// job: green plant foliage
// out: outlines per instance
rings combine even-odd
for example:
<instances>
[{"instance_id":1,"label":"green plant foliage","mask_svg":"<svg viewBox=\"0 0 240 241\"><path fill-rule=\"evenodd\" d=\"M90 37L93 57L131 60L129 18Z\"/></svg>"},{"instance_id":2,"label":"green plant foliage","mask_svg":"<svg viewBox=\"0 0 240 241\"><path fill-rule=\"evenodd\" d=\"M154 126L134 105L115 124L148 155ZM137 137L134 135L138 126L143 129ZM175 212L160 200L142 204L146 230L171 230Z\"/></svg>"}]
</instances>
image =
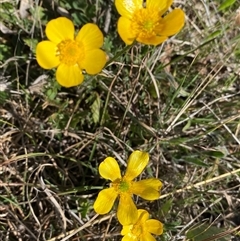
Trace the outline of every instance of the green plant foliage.
<instances>
[{"instance_id":1,"label":"green plant foliage","mask_svg":"<svg viewBox=\"0 0 240 241\"><path fill-rule=\"evenodd\" d=\"M92 114L93 119L94 123L98 123L100 119L100 115L101 101L100 97L96 92L95 94L96 98L90 108L91 108Z\"/></svg>"},{"instance_id":2,"label":"green plant foliage","mask_svg":"<svg viewBox=\"0 0 240 241\"><path fill-rule=\"evenodd\" d=\"M219 6L218 10L223 11L221 10L225 10L233 5L236 1L237 0L226 0Z\"/></svg>"},{"instance_id":3,"label":"green plant foliage","mask_svg":"<svg viewBox=\"0 0 240 241\"><path fill-rule=\"evenodd\" d=\"M2 91L0 91L0 104L2 105L6 102L9 97L9 96L8 92Z\"/></svg>"},{"instance_id":4,"label":"green plant foliage","mask_svg":"<svg viewBox=\"0 0 240 241\"><path fill-rule=\"evenodd\" d=\"M218 239L218 234L219 234L225 231L225 229L216 227L214 226L210 226L206 224L202 224L199 226L189 230L187 233L187 238L191 241L203 241L208 239L211 238L211 240L222 241L229 241L231 237L228 235L226 235L223 237L220 236ZM214 236L216 236L216 239L214 239Z\"/></svg>"}]
</instances>

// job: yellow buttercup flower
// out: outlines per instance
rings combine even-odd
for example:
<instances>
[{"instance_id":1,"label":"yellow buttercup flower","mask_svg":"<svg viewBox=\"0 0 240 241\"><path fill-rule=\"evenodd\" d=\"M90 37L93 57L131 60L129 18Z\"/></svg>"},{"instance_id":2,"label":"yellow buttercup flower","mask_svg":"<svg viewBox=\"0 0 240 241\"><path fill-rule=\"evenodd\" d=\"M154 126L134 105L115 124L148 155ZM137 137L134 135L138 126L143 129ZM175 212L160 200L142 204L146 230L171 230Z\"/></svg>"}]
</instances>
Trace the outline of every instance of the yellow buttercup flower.
<instances>
[{"instance_id":1,"label":"yellow buttercup flower","mask_svg":"<svg viewBox=\"0 0 240 241\"><path fill-rule=\"evenodd\" d=\"M107 59L105 52L100 49L103 44L103 35L97 25L90 23L84 25L75 37L75 29L72 21L64 17L59 17L59 18L49 21L45 30L48 41L43 41L38 44L36 48L36 59L40 66L45 69L51 69L57 67L56 78L60 85L67 87L77 86L77 85L81 84L84 78L81 70L84 70L89 74L93 75L100 72L106 63Z\"/></svg>"},{"instance_id":2,"label":"yellow buttercup flower","mask_svg":"<svg viewBox=\"0 0 240 241\"><path fill-rule=\"evenodd\" d=\"M140 151L134 151L130 156L128 160L126 172L122 178L119 166L117 162L113 157L107 157L99 166L99 171L100 175L104 178L112 181L109 188L103 190L99 192L98 196L94 204L94 210L99 214L104 214L108 213L111 209L117 197L119 196L119 203L117 211L117 215L119 222L123 225L127 225L133 223L137 220L138 216L137 209L132 199L132 194L138 195L143 198L147 200L154 200L158 199L160 195L159 191L162 185L161 181L155 178L147 179L135 182L133 179L140 175L149 162L149 157L148 153Z\"/></svg>"},{"instance_id":3,"label":"yellow buttercup flower","mask_svg":"<svg viewBox=\"0 0 240 241\"><path fill-rule=\"evenodd\" d=\"M162 15L167 11L171 4L172 4L173 0L146 0L145 4L143 0L115 0L115 3L117 10L121 16L118 21L118 32L123 41L128 45L132 44L135 40L141 43L151 45L157 45L165 41L168 37L173 35L177 33L181 30L184 25L184 12L180 9L175 9L165 16Z\"/></svg>"},{"instance_id":4,"label":"yellow buttercup flower","mask_svg":"<svg viewBox=\"0 0 240 241\"><path fill-rule=\"evenodd\" d=\"M138 211L138 217L137 221L130 225L124 226L121 232L121 233L124 237L123 236L122 241L156 241L156 239L150 234L161 235L163 232L163 225L160 221L153 219L149 219L149 214L146 210L140 209Z\"/></svg>"}]
</instances>

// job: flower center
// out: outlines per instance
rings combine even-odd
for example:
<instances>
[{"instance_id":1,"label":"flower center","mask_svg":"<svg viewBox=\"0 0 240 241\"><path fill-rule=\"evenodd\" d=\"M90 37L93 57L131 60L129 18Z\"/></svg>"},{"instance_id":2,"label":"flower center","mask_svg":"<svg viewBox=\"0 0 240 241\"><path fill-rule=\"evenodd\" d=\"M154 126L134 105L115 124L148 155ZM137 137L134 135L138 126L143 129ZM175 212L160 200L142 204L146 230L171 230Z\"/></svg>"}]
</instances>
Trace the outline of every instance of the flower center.
<instances>
[{"instance_id":1,"label":"flower center","mask_svg":"<svg viewBox=\"0 0 240 241\"><path fill-rule=\"evenodd\" d=\"M83 59L85 54L84 53L84 49L83 45L79 42L72 40L62 40L57 46L58 50L57 51L57 55L59 56L60 62L65 64L68 65L72 65L76 64L79 60Z\"/></svg>"},{"instance_id":2,"label":"flower center","mask_svg":"<svg viewBox=\"0 0 240 241\"><path fill-rule=\"evenodd\" d=\"M148 39L157 36L161 30L163 26L161 22L162 19L157 10L153 9L142 8L135 11L132 18L131 28L137 37L142 38Z\"/></svg>"},{"instance_id":3,"label":"flower center","mask_svg":"<svg viewBox=\"0 0 240 241\"><path fill-rule=\"evenodd\" d=\"M123 178L121 179L119 179L115 181L111 184L119 194L123 193L127 193L131 194L131 181L126 180Z\"/></svg>"},{"instance_id":4,"label":"flower center","mask_svg":"<svg viewBox=\"0 0 240 241\"><path fill-rule=\"evenodd\" d=\"M143 234L143 228L141 224L141 223L136 222L138 223L134 224L131 230L131 233L136 237L138 237Z\"/></svg>"},{"instance_id":5,"label":"flower center","mask_svg":"<svg viewBox=\"0 0 240 241\"><path fill-rule=\"evenodd\" d=\"M121 192L125 192L129 191L130 185L131 184L126 181L122 180L119 184L119 191Z\"/></svg>"}]
</instances>

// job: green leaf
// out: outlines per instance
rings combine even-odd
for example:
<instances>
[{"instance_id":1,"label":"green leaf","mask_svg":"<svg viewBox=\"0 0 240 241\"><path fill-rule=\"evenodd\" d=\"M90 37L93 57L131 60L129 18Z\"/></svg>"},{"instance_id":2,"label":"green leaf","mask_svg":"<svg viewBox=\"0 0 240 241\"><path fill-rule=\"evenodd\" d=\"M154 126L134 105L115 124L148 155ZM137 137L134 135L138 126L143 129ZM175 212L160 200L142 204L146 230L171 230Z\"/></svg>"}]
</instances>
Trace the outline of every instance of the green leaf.
<instances>
[{"instance_id":1,"label":"green leaf","mask_svg":"<svg viewBox=\"0 0 240 241\"><path fill-rule=\"evenodd\" d=\"M160 209L161 212L163 217L165 217L171 209L173 201L171 198L170 200L167 200L161 207L161 211Z\"/></svg>"},{"instance_id":2,"label":"green leaf","mask_svg":"<svg viewBox=\"0 0 240 241\"><path fill-rule=\"evenodd\" d=\"M148 90L150 94L151 97L156 99L157 97L157 95L155 87L153 83L152 82L149 86Z\"/></svg>"},{"instance_id":3,"label":"green leaf","mask_svg":"<svg viewBox=\"0 0 240 241\"><path fill-rule=\"evenodd\" d=\"M219 151L212 150L214 151L207 151L203 152L203 154L209 156L217 158L223 158L225 156L223 152Z\"/></svg>"},{"instance_id":4,"label":"green leaf","mask_svg":"<svg viewBox=\"0 0 240 241\"><path fill-rule=\"evenodd\" d=\"M186 161L186 162L194 164L200 166L204 167L208 167L210 165L208 165L200 160L200 159L193 157L184 157L184 161Z\"/></svg>"},{"instance_id":5,"label":"green leaf","mask_svg":"<svg viewBox=\"0 0 240 241\"><path fill-rule=\"evenodd\" d=\"M209 239L207 238L211 238L212 241L213 236L225 231L225 229L219 228L214 226L206 225L208 224L203 224L200 226L196 227L189 230L186 235L189 240L190 238L190 241L203 241ZM220 241L228 241L230 240L230 236L228 235L229 236L221 237L215 239L213 240Z\"/></svg>"},{"instance_id":6,"label":"green leaf","mask_svg":"<svg viewBox=\"0 0 240 241\"><path fill-rule=\"evenodd\" d=\"M216 30L218 31L215 31L209 35L207 37L205 40L205 42L209 41L218 37L222 35L223 32L220 30Z\"/></svg>"},{"instance_id":7,"label":"green leaf","mask_svg":"<svg viewBox=\"0 0 240 241\"><path fill-rule=\"evenodd\" d=\"M185 131L191 127L191 120L190 118L184 127L183 127L182 131Z\"/></svg>"},{"instance_id":8,"label":"green leaf","mask_svg":"<svg viewBox=\"0 0 240 241\"><path fill-rule=\"evenodd\" d=\"M33 53L37 53L36 52L35 50L38 43L38 40L29 38L25 38L24 40L23 38L24 43L30 48Z\"/></svg>"},{"instance_id":9,"label":"green leaf","mask_svg":"<svg viewBox=\"0 0 240 241\"><path fill-rule=\"evenodd\" d=\"M236 1L237 0L228 0L224 1L219 7L218 10L222 11L223 10L224 10L229 7L233 5Z\"/></svg>"},{"instance_id":10,"label":"green leaf","mask_svg":"<svg viewBox=\"0 0 240 241\"><path fill-rule=\"evenodd\" d=\"M96 92L96 98L92 105L91 106L92 115L94 123L98 123L100 118L100 114L101 100L98 94Z\"/></svg>"},{"instance_id":11,"label":"green leaf","mask_svg":"<svg viewBox=\"0 0 240 241\"><path fill-rule=\"evenodd\" d=\"M9 97L9 96L8 92L4 91L0 91L0 104L4 104L7 100Z\"/></svg>"},{"instance_id":12,"label":"green leaf","mask_svg":"<svg viewBox=\"0 0 240 241\"><path fill-rule=\"evenodd\" d=\"M168 141L170 144L179 145L180 144L187 143L189 141L189 137L181 137L179 138L173 138Z\"/></svg>"},{"instance_id":13,"label":"green leaf","mask_svg":"<svg viewBox=\"0 0 240 241\"><path fill-rule=\"evenodd\" d=\"M54 100L57 94L57 91L54 89L48 89L46 93L46 94L50 100Z\"/></svg>"},{"instance_id":14,"label":"green leaf","mask_svg":"<svg viewBox=\"0 0 240 241\"><path fill-rule=\"evenodd\" d=\"M34 6L34 8L30 8L29 10L32 15L33 16L34 16L38 19L42 20L43 18L45 15L45 9L43 7L39 6ZM41 20L41 24L43 24L43 23Z\"/></svg>"}]
</instances>

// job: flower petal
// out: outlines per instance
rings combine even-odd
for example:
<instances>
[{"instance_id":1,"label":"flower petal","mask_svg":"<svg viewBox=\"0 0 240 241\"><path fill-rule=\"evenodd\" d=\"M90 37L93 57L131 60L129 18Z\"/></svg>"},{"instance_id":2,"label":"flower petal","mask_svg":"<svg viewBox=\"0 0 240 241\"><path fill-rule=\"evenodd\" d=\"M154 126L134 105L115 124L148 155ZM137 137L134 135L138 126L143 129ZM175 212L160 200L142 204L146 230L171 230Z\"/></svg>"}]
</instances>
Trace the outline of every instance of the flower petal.
<instances>
[{"instance_id":1,"label":"flower petal","mask_svg":"<svg viewBox=\"0 0 240 241\"><path fill-rule=\"evenodd\" d=\"M167 40L168 37L166 36L156 36L152 38L144 38L138 37L136 40L141 43L148 45L154 45L154 46L158 45L162 43L166 40Z\"/></svg>"},{"instance_id":2,"label":"flower petal","mask_svg":"<svg viewBox=\"0 0 240 241\"><path fill-rule=\"evenodd\" d=\"M143 226L144 224L145 226L145 221L149 219L149 214L146 210L142 209L138 209L138 222L141 221L139 222L144 223Z\"/></svg>"},{"instance_id":3,"label":"flower petal","mask_svg":"<svg viewBox=\"0 0 240 241\"><path fill-rule=\"evenodd\" d=\"M121 235L125 235L129 233L129 231L130 233L133 225L126 225L124 226L123 227L121 231Z\"/></svg>"},{"instance_id":4,"label":"flower petal","mask_svg":"<svg viewBox=\"0 0 240 241\"><path fill-rule=\"evenodd\" d=\"M60 64L56 72L56 78L60 85L64 86L65 87L71 87L76 86L82 83L84 78L81 69L77 66L79 65L75 65L69 66L64 64Z\"/></svg>"},{"instance_id":5,"label":"flower petal","mask_svg":"<svg viewBox=\"0 0 240 241\"><path fill-rule=\"evenodd\" d=\"M128 225L136 222L138 217L138 214L137 209L130 195L128 194L121 194L120 198L117 212L117 216L119 221L122 225Z\"/></svg>"},{"instance_id":6,"label":"flower petal","mask_svg":"<svg viewBox=\"0 0 240 241\"><path fill-rule=\"evenodd\" d=\"M136 36L131 30L131 21L128 19L124 17L120 17L117 24L117 29L119 34L121 38L127 45L131 45L136 38Z\"/></svg>"},{"instance_id":7,"label":"flower petal","mask_svg":"<svg viewBox=\"0 0 240 241\"><path fill-rule=\"evenodd\" d=\"M132 187L132 193L135 193L133 194L138 195L144 199L149 200L155 200L159 198L160 194L160 192L159 191L162 186L162 184L160 180L153 178L149 179L147 179L136 182L133 182Z\"/></svg>"},{"instance_id":8,"label":"flower petal","mask_svg":"<svg viewBox=\"0 0 240 241\"><path fill-rule=\"evenodd\" d=\"M161 235L163 232L163 224L159 221L154 219L150 219L145 222L145 226L148 232L149 232L156 235Z\"/></svg>"},{"instance_id":9,"label":"flower petal","mask_svg":"<svg viewBox=\"0 0 240 241\"><path fill-rule=\"evenodd\" d=\"M74 38L74 26L72 21L64 17L59 17L59 18L49 21L47 25L46 24L46 29L45 31L47 36L49 40L57 44L61 42L63 40L69 39L73 40Z\"/></svg>"},{"instance_id":10,"label":"flower petal","mask_svg":"<svg viewBox=\"0 0 240 241\"><path fill-rule=\"evenodd\" d=\"M36 58L38 63L42 68L47 69L51 69L57 67L60 63L59 57L57 55L56 57L56 52L57 48L56 44L49 41L43 41L39 43L38 43L36 47Z\"/></svg>"},{"instance_id":11,"label":"flower petal","mask_svg":"<svg viewBox=\"0 0 240 241\"><path fill-rule=\"evenodd\" d=\"M173 11L166 15L166 17L164 17L162 21L163 27L158 35L159 34L165 36L171 36L177 33L183 28L185 20L185 16L183 11L180 9L174 9Z\"/></svg>"},{"instance_id":12,"label":"flower petal","mask_svg":"<svg viewBox=\"0 0 240 241\"><path fill-rule=\"evenodd\" d=\"M101 72L104 67L106 63L107 59L106 53L100 49L96 49L86 52L85 58L79 63L82 69L85 69L87 73L93 75L98 73Z\"/></svg>"},{"instance_id":13,"label":"flower petal","mask_svg":"<svg viewBox=\"0 0 240 241\"><path fill-rule=\"evenodd\" d=\"M83 43L85 51L91 50L93 49L97 49L103 46L103 35L101 31L96 24L88 23L89 24L85 24L80 30L76 37L76 41L79 41Z\"/></svg>"},{"instance_id":14,"label":"flower petal","mask_svg":"<svg viewBox=\"0 0 240 241\"><path fill-rule=\"evenodd\" d=\"M156 241L156 240L150 233L146 232L144 234L140 239L140 241Z\"/></svg>"},{"instance_id":15,"label":"flower petal","mask_svg":"<svg viewBox=\"0 0 240 241\"><path fill-rule=\"evenodd\" d=\"M118 193L113 189L115 188L107 188L109 189L105 189L99 192L98 196L93 206L94 209L96 213L100 214L104 214L108 213L111 209L118 195Z\"/></svg>"},{"instance_id":16,"label":"flower petal","mask_svg":"<svg viewBox=\"0 0 240 241\"><path fill-rule=\"evenodd\" d=\"M147 0L146 2L146 6L147 8L151 8L155 10L159 11L159 16L163 16L161 15L164 14L172 4L173 0Z\"/></svg>"},{"instance_id":17,"label":"flower petal","mask_svg":"<svg viewBox=\"0 0 240 241\"><path fill-rule=\"evenodd\" d=\"M144 2L141 0L115 0L115 5L117 9L117 10L120 15L125 17L131 19L132 15L133 14L135 10L142 8L143 8L142 2Z\"/></svg>"},{"instance_id":18,"label":"flower petal","mask_svg":"<svg viewBox=\"0 0 240 241\"><path fill-rule=\"evenodd\" d=\"M100 163L99 168L99 172L102 177L109 180L114 181L121 178L121 174L119 166L117 162L114 158L110 157L107 157L104 161Z\"/></svg>"},{"instance_id":19,"label":"flower petal","mask_svg":"<svg viewBox=\"0 0 240 241\"><path fill-rule=\"evenodd\" d=\"M145 152L139 151L138 150L133 152L132 153L129 158L128 161L126 173L125 175L126 179L132 180L136 177L141 174L141 173L147 165L149 161L149 154Z\"/></svg>"},{"instance_id":20,"label":"flower petal","mask_svg":"<svg viewBox=\"0 0 240 241\"><path fill-rule=\"evenodd\" d=\"M138 237L134 235L133 235L130 233L126 235L120 240L123 241L138 241Z\"/></svg>"}]
</instances>

